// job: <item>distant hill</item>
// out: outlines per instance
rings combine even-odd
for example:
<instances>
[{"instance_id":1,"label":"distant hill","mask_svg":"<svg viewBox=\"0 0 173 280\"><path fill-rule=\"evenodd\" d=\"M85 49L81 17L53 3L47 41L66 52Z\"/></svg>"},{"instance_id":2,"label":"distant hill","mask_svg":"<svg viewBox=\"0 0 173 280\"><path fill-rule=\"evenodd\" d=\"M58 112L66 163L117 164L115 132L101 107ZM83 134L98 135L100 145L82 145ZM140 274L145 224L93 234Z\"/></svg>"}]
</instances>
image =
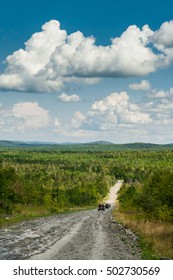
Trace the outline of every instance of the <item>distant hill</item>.
<instances>
[{"instance_id":1,"label":"distant hill","mask_svg":"<svg viewBox=\"0 0 173 280\"><path fill-rule=\"evenodd\" d=\"M113 143L106 141L93 141L95 142L89 142L83 144L85 145L115 145Z\"/></svg>"},{"instance_id":2,"label":"distant hill","mask_svg":"<svg viewBox=\"0 0 173 280\"><path fill-rule=\"evenodd\" d=\"M14 141L0 140L0 146L10 147L14 147L19 145L19 142Z\"/></svg>"},{"instance_id":3,"label":"distant hill","mask_svg":"<svg viewBox=\"0 0 173 280\"><path fill-rule=\"evenodd\" d=\"M135 142L136 143L132 143L122 144L124 147L133 149L133 148L137 149L141 149L141 148L143 149L148 148L146 149L150 148L154 148L166 146L168 145L164 145L149 143Z\"/></svg>"},{"instance_id":4,"label":"distant hill","mask_svg":"<svg viewBox=\"0 0 173 280\"><path fill-rule=\"evenodd\" d=\"M0 146L18 146L34 146L55 145L110 145L110 144L114 145L113 143L106 141L99 141L83 143L64 142L64 143L49 142L35 141L26 141L28 142L20 141L14 141L4 140L0 140Z\"/></svg>"},{"instance_id":5,"label":"distant hill","mask_svg":"<svg viewBox=\"0 0 173 280\"><path fill-rule=\"evenodd\" d=\"M34 142L27 141L29 142L19 141L14 141L4 140L0 140L0 146L11 147L20 147L24 146L22 147L33 146L39 146L50 145L54 145L58 143L51 142L47 142L35 141L36 142L32 141Z\"/></svg>"},{"instance_id":6,"label":"distant hill","mask_svg":"<svg viewBox=\"0 0 173 280\"><path fill-rule=\"evenodd\" d=\"M0 140L0 147L5 147L7 148L14 147L35 148L39 148L54 149L68 151L79 151L77 150L84 151L93 151L120 150L125 149L129 150L144 149L173 149L173 143L167 144L162 144L144 143L140 142L132 143L120 144L116 144L106 141L97 141L85 143L80 143L66 142L62 143L50 142L43 142L39 141L33 142L16 141Z\"/></svg>"}]
</instances>

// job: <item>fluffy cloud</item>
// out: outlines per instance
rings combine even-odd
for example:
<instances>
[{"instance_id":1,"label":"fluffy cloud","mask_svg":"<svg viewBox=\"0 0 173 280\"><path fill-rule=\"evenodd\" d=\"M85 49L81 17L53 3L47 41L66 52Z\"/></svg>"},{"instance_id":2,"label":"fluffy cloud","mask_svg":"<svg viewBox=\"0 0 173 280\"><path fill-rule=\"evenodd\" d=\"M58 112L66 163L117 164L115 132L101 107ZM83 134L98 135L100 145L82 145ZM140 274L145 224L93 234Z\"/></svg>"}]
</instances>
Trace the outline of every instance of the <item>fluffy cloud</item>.
<instances>
[{"instance_id":1,"label":"fluffy cloud","mask_svg":"<svg viewBox=\"0 0 173 280\"><path fill-rule=\"evenodd\" d=\"M157 129L165 133L166 129L171 131L172 127L173 113L173 88L168 89L170 90L157 90L155 89L151 91L151 92L147 94L147 102L143 104L143 110L151 116L152 120L152 127L151 134L153 129L157 135ZM167 124L167 128L165 127Z\"/></svg>"},{"instance_id":2,"label":"fluffy cloud","mask_svg":"<svg viewBox=\"0 0 173 280\"><path fill-rule=\"evenodd\" d=\"M1 105L0 112L0 117L1 129L4 130L11 130L24 132L28 131L35 130L46 127L50 124L51 119L49 115L49 112L43 108L36 102L24 102L15 104L10 108L3 108Z\"/></svg>"},{"instance_id":3,"label":"fluffy cloud","mask_svg":"<svg viewBox=\"0 0 173 280\"><path fill-rule=\"evenodd\" d=\"M66 93L62 93L62 94L58 96L58 100L62 102L68 103L69 102L76 102L80 101L80 97L79 96L75 94L71 95L67 95Z\"/></svg>"},{"instance_id":4,"label":"fluffy cloud","mask_svg":"<svg viewBox=\"0 0 173 280\"><path fill-rule=\"evenodd\" d=\"M173 88L171 88L168 90L163 91L165 90L157 90L155 89L150 92L147 96L147 97L157 99L166 99L164 98L168 99L172 97L173 97Z\"/></svg>"},{"instance_id":5,"label":"fluffy cloud","mask_svg":"<svg viewBox=\"0 0 173 280\"><path fill-rule=\"evenodd\" d=\"M111 45L105 47L101 46L96 46L94 37L86 37L79 31L67 36L67 40L66 44L59 46L54 53L49 64L47 66L46 73L53 69L52 75L56 76L57 73L64 77L88 78L97 77L111 77L144 75L155 70L153 63L157 58L145 45L147 42L147 36L151 36L152 32L147 25L143 27L142 31L135 26L131 26L124 32L120 38L113 39Z\"/></svg>"},{"instance_id":6,"label":"fluffy cloud","mask_svg":"<svg viewBox=\"0 0 173 280\"><path fill-rule=\"evenodd\" d=\"M66 84L73 82L92 83L98 81L98 78L109 77L118 77L141 76L148 74L155 71L159 68L170 64L173 59L173 50L172 41L173 25L172 21L163 24L158 31L154 32L146 25L141 29L134 25L128 27L126 31L119 37L112 39L111 45L105 46L96 46L94 37L85 37L80 31L67 35L66 30L61 30L59 22L55 20L51 20L42 26L42 31L34 34L25 44L25 49L20 49L9 55L6 59L7 66L5 72L0 75L0 88L9 90L45 92L50 92L59 90ZM160 51L155 53L152 48L152 44Z\"/></svg>"},{"instance_id":7,"label":"fluffy cloud","mask_svg":"<svg viewBox=\"0 0 173 280\"><path fill-rule=\"evenodd\" d=\"M163 55L162 54L162 59L158 62L160 65L162 67L166 65L169 65L171 61L172 63L173 57L173 21L169 21L171 22L165 22L161 25L160 29L155 32L150 38L151 43L153 44L156 49L160 51Z\"/></svg>"},{"instance_id":8,"label":"fluffy cloud","mask_svg":"<svg viewBox=\"0 0 173 280\"><path fill-rule=\"evenodd\" d=\"M28 74L33 75L37 74L38 72L44 68L44 67L50 60L51 55L55 50L58 45L62 45L66 42L65 41L67 35L65 30L60 30L60 25L58 21L52 20L42 26L42 32L37 33L33 34L31 38L25 43L25 50L21 49L17 51L16 51L11 55L7 57L8 69L9 70L14 70L14 66L21 70L23 69L27 70Z\"/></svg>"},{"instance_id":9,"label":"fluffy cloud","mask_svg":"<svg viewBox=\"0 0 173 280\"><path fill-rule=\"evenodd\" d=\"M94 102L91 109L86 116L83 115L78 111L72 121L72 125L77 124L79 125L75 127L81 127L86 129L101 130L116 130L116 127L123 124L141 124L150 123L151 119L148 113L142 112L140 108L137 104L134 104L129 101L129 97L125 91L120 93L113 93L101 100Z\"/></svg>"},{"instance_id":10,"label":"fluffy cloud","mask_svg":"<svg viewBox=\"0 0 173 280\"><path fill-rule=\"evenodd\" d=\"M160 29L155 32L151 37L151 41L158 47L163 49L166 48L173 48L173 22L172 20L169 22L165 22L161 25Z\"/></svg>"},{"instance_id":11,"label":"fluffy cloud","mask_svg":"<svg viewBox=\"0 0 173 280\"><path fill-rule=\"evenodd\" d=\"M75 128L79 128L85 120L86 118L83 114L78 111L75 113L73 120L72 118L72 126Z\"/></svg>"},{"instance_id":12,"label":"fluffy cloud","mask_svg":"<svg viewBox=\"0 0 173 280\"><path fill-rule=\"evenodd\" d=\"M148 90L151 88L150 83L146 80L142 80L141 83L134 83L129 85L129 88L133 90L145 90L143 91Z\"/></svg>"}]
</instances>

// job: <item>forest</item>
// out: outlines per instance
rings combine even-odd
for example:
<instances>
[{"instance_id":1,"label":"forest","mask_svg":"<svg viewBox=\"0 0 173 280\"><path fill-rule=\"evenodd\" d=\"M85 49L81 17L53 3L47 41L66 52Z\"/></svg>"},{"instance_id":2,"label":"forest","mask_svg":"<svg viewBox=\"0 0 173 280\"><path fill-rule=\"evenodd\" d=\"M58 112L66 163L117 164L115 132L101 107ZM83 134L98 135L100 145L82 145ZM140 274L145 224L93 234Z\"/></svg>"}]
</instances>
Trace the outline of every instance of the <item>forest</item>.
<instances>
[{"instance_id":1,"label":"forest","mask_svg":"<svg viewBox=\"0 0 173 280\"><path fill-rule=\"evenodd\" d=\"M20 213L27 207L41 207L50 213L67 210L72 208L95 207L99 201L102 201L108 192L110 187L119 179L125 180L119 194L119 200L120 208L126 211L135 210L149 219L154 219L173 223L173 150L153 147L133 148L114 148L109 145L104 145L92 144L94 145L81 146L73 145L69 150L69 145L63 146L49 146L44 147L40 146L18 147L0 147L0 215Z\"/></svg>"}]
</instances>

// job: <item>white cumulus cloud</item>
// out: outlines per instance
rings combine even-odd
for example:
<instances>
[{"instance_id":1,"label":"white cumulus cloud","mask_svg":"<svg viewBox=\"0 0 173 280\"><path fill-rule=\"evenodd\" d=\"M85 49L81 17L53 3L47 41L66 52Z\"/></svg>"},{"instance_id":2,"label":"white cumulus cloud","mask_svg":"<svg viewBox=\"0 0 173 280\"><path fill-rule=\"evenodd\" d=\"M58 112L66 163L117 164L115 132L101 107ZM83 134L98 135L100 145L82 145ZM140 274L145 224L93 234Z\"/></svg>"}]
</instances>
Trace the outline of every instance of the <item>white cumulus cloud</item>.
<instances>
[{"instance_id":1,"label":"white cumulus cloud","mask_svg":"<svg viewBox=\"0 0 173 280\"><path fill-rule=\"evenodd\" d=\"M80 101L80 97L79 96L75 94L71 95L67 95L66 93L62 93L62 94L58 96L58 100L62 102L68 103L69 102L76 102Z\"/></svg>"},{"instance_id":2,"label":"white cumulus cloud","mask_svg":"<svg viewBox=\"0 0 173 280\"><path fill-rule=\"evenodd\" d=\"M155 99L166 99L167 102L170 102L171 101L170 98L173 98L173 88L168 89L170 90L159 90L153 89L149 94L148 92L147 97Z\"/></svg>"},{"instance_id":3,"label":"white cumulus cloud","mask_svg":"<svg viewBox=\"0 0 173 280\"><path fill-rule=\"evenodd\" d=\"M142 111L140 107L136 104L134 104L129 101L129 97L126 92L121 92L119 93L113 93L106 97L100 100L94 102L90 110L85 116L78 112L75 115L72 123L73 125L77 123L79 127L87 129L100 130L116 130L116 127L122 124L143 124L151 122L151 119L149 114Z\"/></svg>"},{"instance_id":4,"label":"white cumulus cloud","mask_svg":"<svg viewBox=\"0 0 173 280\"><path fill-rule=\"evenodd\" d=\"M72 124L74 128L79 128L83 122L86 118L83 114L78 111L75 113L73 120L72 118Z\"/></svg>"},{"instance_id":5,"label":"white cumulus cloud","mask_svg":"<svg viewBox=\"0 0 173 280\"><path fill-rule=\"evenodd\" d=\"M149 90L151 87L150 83L148 82L150 81L144 80L143 80L139 83L134 83L129 85L129 88L133 90L143 90L141 91Z\"/></svg>"},{"instance_id":6,"label":"white cumulus cloud","mask_svg":"<svg viewBox=\"0 0 173 280\"><path fill-rule=\"evenodd\" d=\"M173 22L172 20L168 22L164 22L161 26L160 29L155 32L151 37L151 41L158 47L167 48L173 48Z\"/></svg>"},{"instance_id":7,"label":"white cumulus cloud","mask_svg":"<svg viewBox=\"0 0 173 280\"><path fill-rule=\"evenodd\" d=\"M54 19L42 25L42 31L33 34L29 40L25 44L25 48L17 50L6 58L6 69L0 76L0 89L9 90L43 92L53 92L62 89L64 85L72 82L89 83L91 84L99 81L100 78L107 77L118 77L141 76L148 74L155 71L159 68L169 65L173 59L173 48L172 43L173 21L163 23L159 30L152 31L147 24L141 29L134 25L130 26L124 31L120 37L113 38L111 44L106 46L98 45L97 47L94 36L86 37L79 31L73 33L68 35L66 31L60 29L60 23ZM155 52L152 46L155 46L159 51Z\"/></svg>"},{"instance_id":8,"label":"white cumulus cloud","mask_svg":"<svg viewBox=\"0 0 173 280\"><path fill-rule=\"evenodd\" d=\"M11 108L6 108L2 106L1 105L0 112L0 117L1 129L4 130L10 130L26 132L27 131L35 130L46 127L50 124L51 119L48 111L40 106L37 102L20 102L22 103L18 103L14 104Z\"/></svg>"}]
</instances>

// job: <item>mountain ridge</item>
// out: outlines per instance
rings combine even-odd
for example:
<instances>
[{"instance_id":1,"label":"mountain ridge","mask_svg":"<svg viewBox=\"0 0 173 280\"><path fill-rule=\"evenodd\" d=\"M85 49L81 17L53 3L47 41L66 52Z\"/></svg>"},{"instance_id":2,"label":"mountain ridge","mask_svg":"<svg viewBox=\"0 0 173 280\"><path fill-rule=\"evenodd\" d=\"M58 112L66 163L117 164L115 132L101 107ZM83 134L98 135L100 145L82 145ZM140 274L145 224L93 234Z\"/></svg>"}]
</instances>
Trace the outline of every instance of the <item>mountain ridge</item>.
<instances>
[{"instance_id":1,"label":"mountain ridge","mask_svg":"<svg viewBox=\"0 0 173 280\"><path fill-rule=\"evenodd\" d=\"M62 143L43 141L16 141L4 140L0 140L0 147L31 147L50 146L54 147L63 146L69 147L71 146L75 147L79 146L82 147L90 146L94 147L95 146L99 146L101 147L106 146L110 148L127 148L132 149L137 148L135 149L146 148L173 148L173 143L163 144L148 143L142 142L122 143L124 144L118 143L114 143L107 141L99 140L101 141L96 141L80 143L76 142L62 142Z\"/></svg>"}]
</instances>

